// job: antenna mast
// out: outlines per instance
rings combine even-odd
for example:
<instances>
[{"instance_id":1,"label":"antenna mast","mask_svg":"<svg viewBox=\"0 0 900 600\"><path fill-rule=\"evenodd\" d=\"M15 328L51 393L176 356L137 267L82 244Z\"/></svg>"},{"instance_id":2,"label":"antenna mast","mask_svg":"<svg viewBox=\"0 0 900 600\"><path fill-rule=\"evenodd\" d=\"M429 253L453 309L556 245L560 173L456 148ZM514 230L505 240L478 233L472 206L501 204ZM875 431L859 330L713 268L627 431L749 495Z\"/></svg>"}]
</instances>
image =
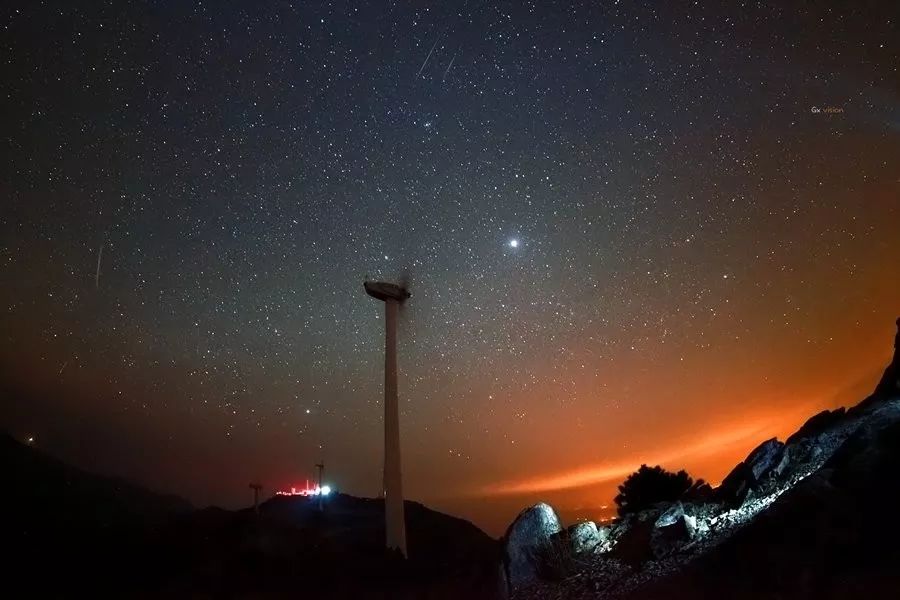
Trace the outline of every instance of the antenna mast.
<instances>
[{"instance_id":1,"label":"antenna mast","mask_svg":"<svg viewBox=\"0 0 900 600\"><path fill-rule=\"evenodd\" d=\"M253 490L254 494L254 499L253 506L254 512L257 516L259 513L259 508L258 503L259 497L259 493L263 486L259 483L250 483L249 486Z\"/></svg>"}]
</instances>

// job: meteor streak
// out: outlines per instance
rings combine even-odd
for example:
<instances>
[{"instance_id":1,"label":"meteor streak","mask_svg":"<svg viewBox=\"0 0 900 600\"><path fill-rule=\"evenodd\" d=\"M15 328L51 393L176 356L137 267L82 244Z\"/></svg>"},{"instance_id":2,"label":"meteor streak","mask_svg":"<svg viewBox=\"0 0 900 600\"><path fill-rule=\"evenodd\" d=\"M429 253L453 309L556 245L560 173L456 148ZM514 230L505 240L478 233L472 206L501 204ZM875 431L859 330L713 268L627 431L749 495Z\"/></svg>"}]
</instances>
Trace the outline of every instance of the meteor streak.
<instances>
[{"instance_id":1,"label":"meteor streak","mask_svg":"<svg viewBox=\"0 0 900 600\"><path fill-rule=\"evenodd\" d=\"M416 75L416 79L420 76L428 62L437 44L442 36L443 32L441 32L434 43L426 57L422 65Z\"/></svg>"},{"instance_id":2,"label":"meteor streak","mask_svg":"<svg viewBox=\"0 0 900 600\"><path fill-rule=\"evenodd\" d=\"M99 248L97 259L95 277L95 288L99 290L99 280L101 267L101 263L103 251L104 243Z\"/></svg>"}]
</instances>

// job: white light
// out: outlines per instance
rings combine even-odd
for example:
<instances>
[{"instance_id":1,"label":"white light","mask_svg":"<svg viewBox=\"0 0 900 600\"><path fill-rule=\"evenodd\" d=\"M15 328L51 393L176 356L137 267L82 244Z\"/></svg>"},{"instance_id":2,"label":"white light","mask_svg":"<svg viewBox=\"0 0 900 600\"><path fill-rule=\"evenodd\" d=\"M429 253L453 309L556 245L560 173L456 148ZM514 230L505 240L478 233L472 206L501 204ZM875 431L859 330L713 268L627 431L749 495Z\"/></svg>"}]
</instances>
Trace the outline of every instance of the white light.
<instances>
[{"instance_id":1,"label":"white light","mask_svg":"<svg viewBox=\"0 0 900 600\"><path fill-rule=\"evenodd\" d=\"M519 242L517 239L513 239L509 241L509 246L513 248L517 248L519 244Z\"/></svg>"},{"instance_id":2,"label":"white light","mask_svg":"<svg viewBox=\"0 0 900 600\"><path fill-rule=\"evenodd\" d=\"M331 492L331 490L330 486L326 485L322 486L320 491L321 495L326 496L328 496Z\"/></svg>"}]
</instances>

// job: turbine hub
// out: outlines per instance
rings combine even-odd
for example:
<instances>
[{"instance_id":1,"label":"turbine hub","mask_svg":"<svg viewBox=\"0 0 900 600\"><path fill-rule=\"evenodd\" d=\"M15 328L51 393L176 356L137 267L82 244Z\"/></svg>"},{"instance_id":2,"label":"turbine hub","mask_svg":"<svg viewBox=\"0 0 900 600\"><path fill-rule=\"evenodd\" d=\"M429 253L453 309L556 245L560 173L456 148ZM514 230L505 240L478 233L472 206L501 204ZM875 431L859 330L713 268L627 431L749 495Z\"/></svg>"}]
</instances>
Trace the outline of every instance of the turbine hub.
<instances>
[{"instance_id":1,"label":"turbine hub","mask_svg":"<svg viewBox=\"0 0 900 600\"><path fill-rule=\"evenodd\" d=\"M386 282L364 281L364 287L367 294L381 301L387 301L391 300L399 302L403 302L411 296L407 289L396 284Z\"/></svg>"}]
</instances>

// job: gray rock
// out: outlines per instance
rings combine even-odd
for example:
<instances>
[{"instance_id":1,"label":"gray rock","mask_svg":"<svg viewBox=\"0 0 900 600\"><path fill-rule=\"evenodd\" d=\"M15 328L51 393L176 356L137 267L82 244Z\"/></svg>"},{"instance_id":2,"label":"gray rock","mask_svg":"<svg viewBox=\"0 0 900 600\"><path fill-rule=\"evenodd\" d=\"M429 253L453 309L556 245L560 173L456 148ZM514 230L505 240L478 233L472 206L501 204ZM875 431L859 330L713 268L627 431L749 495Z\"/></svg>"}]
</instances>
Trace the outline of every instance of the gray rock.
<instances>
[{"instance_id":1,"label":"gray rock","mask_svg":"<svg viewBox=\"0 0 900 600\"><path fill-rule=\"evenodd\" d=\"M745 462L741 462L727 475L720 485L715 491L717 500L729 506L740 506L746 498L755 482L752 470Z\"/></svg>"},{"instance_id":2,"label":"gray rock","mask_svg":"<svg viewBox=\"0 0 900 600\"><path fill-rule=\"evenodd\" d=\"M773 438L764 442L754 449L743 462L739 463L726 477L716 491L715 497L719 501L734 507L740 506L747 498L751 491L766 487L764 483L774 476L781 475L788 466L789 457L797 454L789 454L784 443Z\"/></svg>"},{"instance_id":3,"label":"gray rock","mask_svg":"<svg viewBox=\"0 0 900 600\"><path fill-rule=\"evenodd\" d=\"M697 529L697 522L695 517L685 513L683 505L678 501L659 516L654 525L650 540L650 545L653 555L658 558L666 555L689 542L695 538Z\"/></svg>"},{"instance_id":4,"label":"gray rock","mask_svg":"<svg viewBox=\"0 0 900 600\"><path fill-rule=\"evenodd\" d=\"M787 446L785 446L785 450L782 454L780 459L777 465L773 468L772 473L775 477L781 478L788 469L790 465L791 461L790 453Z\"/></svg>"},{"instance_id":5,"label":"gray rock","mask_svg":"<svg viewBox=\"0 0 900 600\"><path fill-rule=\"evenodd\" d=\"M609 535L609 529L605 528L598 528L595 522L589 521L574 524L568 528L568 537L570 546L572 553L576 555L590 552L596 549L598 545L606 541Z\"/></svg>"},{"instance_id":6,"label":"gray rock","mask_svg":"<svg viewBox=\"0 0 900 600\"><path fill-rule=\"evenodd\" d=\"M764 442L752 451L744 461L750 469L756 481L760 481L765 477L771 474L778 466L784 454L785 445L774 437Z\"/></svg>"},{"instance_id":7,"label":"gray rock","mask_svg":"<svg viewBox=\"0 0 900 600\"><path fill-rule=\"evenodd\" d=\"M504 549L503 558L507 584L511 592L538 579L546 567L545 563L547 549L552 546L554 538L562 529L558 516L552 507L544 503L538 503L520 513L508 529L504 538Z\"/></svg>"},{"instance_id":8,"label":"gray rock","mask_svg":"<svg viewBox=\"0 0 900 600\"><path fill-rule=\"evenodd\" d=\"M684 509L682 503L676 502L669 507L659 515L654 524L654 527L658 528L665 527L675 524L680 518L684 516Z\"/></svg>"}]
</instances>

